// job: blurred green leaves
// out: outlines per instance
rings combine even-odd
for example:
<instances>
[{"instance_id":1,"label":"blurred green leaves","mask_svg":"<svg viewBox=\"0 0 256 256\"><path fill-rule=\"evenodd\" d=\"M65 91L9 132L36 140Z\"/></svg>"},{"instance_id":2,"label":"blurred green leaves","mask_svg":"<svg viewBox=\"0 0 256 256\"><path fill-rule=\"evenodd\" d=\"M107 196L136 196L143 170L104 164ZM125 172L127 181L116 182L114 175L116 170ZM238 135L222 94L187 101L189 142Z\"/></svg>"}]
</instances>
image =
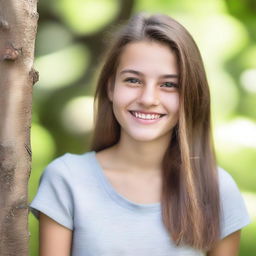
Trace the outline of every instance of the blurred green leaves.
<instances>
[{"instance_id":1,"label":"blurred green leaves","mask_svg":"<svg viewBox=\"0 0 256 256\"><path fill-rule=\"evenodd\" d=\"M85 48L87 47L82 45L78 44L76 45L72 45L65 48L52 53L37 58L35 64L36 69L40 71L40 84L41 88L46 89L52 89L60 87L69 85L81 76L86 69L89 63L89 51Z\"/></svg>"},{"instance_id":2,"label":"blurred green leaves","mask_svg":"<svg viewBox=\"0 0 256 256\"><path fill-rule=\"evenodd\" d=\"M68 25L72 30L79 34L89 34L95 32L103 27L112 20L117 14L120 2L116 0L72 0L74 1L66 0L55 0L53 3L55 11L57 12L62 19L64 23Z\"/></svg>"},{"instance_id":3,"label":"blurred green leaves","mask_svg":"<svg viewBox=\"0 0 256 256\"><path fill-rule=\"evenodd\" d=\"M83 97L78 97L71 100L67 103L63 110L62 115L62 123L66 130L75 135L80 134L84 134L92 131L93 127L93 104L94 100L93 97L89 96L85 96Z\"/></svg>"},{"instance_id":4,"label":"blurred green leaves","mask_svg":"<svg viewBox=\"0 0 256 256\"><path fill-rule=\"evenodd\" d=\"M72 35L69 30L62 25L58 23L55 21L48 21L46 20L45 22L41 23L39 28L38 31L36 43L36 56L41 56L49 54L62 49L68 46L72 43Z\"/></svg>"}]
</instances>

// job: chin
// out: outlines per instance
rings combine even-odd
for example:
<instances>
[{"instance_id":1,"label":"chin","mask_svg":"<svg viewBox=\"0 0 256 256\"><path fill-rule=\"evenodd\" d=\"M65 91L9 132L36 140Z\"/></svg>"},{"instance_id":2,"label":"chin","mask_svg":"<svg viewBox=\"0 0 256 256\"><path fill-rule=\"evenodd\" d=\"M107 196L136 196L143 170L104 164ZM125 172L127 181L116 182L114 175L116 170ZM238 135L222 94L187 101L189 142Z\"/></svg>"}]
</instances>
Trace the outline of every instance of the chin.
<instances>
[{"instance_id":1,"label":"chin","mask_svg":"<svg viewBox=\"0 0 256 256\"><path fill-rule=\"evenodd\" d=\"M143 133L144 134L129 134L128 136L134 140L137 141L141 142L145 142L156 141L156 140L161 138L161 136L160 135L156 135Z\"/></svg>"}]
</instances>

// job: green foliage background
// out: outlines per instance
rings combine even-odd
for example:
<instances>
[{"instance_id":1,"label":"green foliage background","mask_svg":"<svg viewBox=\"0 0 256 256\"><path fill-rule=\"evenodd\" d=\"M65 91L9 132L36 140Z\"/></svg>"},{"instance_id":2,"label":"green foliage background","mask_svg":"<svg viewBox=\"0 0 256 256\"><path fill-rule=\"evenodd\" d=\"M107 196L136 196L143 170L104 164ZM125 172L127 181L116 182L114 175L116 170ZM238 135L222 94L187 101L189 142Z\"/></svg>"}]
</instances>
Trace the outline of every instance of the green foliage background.
<instances>
[{"instance_id":1,"label":"green foliage background","mask_svg":"<svg viewBox=\"0 0 256 256\"><path fill-rule=\"evenodd\" d=\"M33 154L32 171L29 186L29 198L31 202L36 193L40 176L45 166L54 158L66 152L81 153L87 151L92 127L92 99L101 58L105 48L105 44L109 39L109 32L114 26L123 22L136 12L143 11L154 13L165 13L175 18L189 30L200 48L204 61L211 89L215 143L219 165L231 173L243 193L253 223L243 229L240 255L245 256L256 255L256 176L255 166L256 146L256 46L256 1L252 0L239 1L235 0L139 0L135 1L129 0L45 0L39 2L39 12L40 16L36 46L36 68L40 73L40 80L34 87L32 138L32 148ZM31 236L30 241L30 255L38 255L38 220L30 213L29 222Z\"/></svg>"}]
</instances>

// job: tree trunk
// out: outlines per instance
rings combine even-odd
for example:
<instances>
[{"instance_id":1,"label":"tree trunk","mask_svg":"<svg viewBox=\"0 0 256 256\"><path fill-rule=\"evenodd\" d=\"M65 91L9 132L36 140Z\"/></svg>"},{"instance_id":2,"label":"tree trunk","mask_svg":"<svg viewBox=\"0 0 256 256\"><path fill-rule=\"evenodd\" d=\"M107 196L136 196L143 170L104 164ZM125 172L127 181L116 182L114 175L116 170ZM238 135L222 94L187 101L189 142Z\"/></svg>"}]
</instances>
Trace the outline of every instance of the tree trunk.
<instances>
[{"instance_id":1,"label":"tree trunk","mask_svg":"<svg viewBox=\"0 0 256 256\"><path fill-rule=\"evenodd\" d=\"M36 35L38 15L37 10L37 0L0 0L0 256L28 256L28 242L29 238L28 225L28 180L30 175L31 163L30 131L31 123L32 101L32 91L33 85L38 79L38 73L33 69L35 37Z\"/></svg>"}]
</instances>

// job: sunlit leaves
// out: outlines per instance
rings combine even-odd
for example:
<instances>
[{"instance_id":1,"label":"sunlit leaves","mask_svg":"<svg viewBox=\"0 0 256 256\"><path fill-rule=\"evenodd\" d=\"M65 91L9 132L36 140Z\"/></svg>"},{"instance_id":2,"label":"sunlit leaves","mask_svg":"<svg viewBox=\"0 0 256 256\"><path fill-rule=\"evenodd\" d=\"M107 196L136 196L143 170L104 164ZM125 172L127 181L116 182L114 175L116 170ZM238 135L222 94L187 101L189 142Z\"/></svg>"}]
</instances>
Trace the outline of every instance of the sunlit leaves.
<instances>
[{"instance_id":1,"label":"sunlit leaves","mask_svg":"<svg viewBox=\"0 0 256 256\"><path fill-rule=\"evenodd\" d=\"M55 0L53 3L56 10L65 23L77 33L82 34L89 34L95 32L100 29L108 23L114 18L118 11L120 1L116 0L71 0L73 1L67 0Z\"/></svg>"},{"instance_id":2,"label":"sunlit leaves","mask_svg":"<svg viewBox=\"0 0 256 256\"><path fill-rule=\"evenodd\" d=\"M52 89L64 86L67 86L80 77L85 71L89 62L89 53L86 47L78 44L79 45L73 45L56 52L37 58L35 65L36 69L40 71L40 81L39 81L41 88L48 89Z\"/></svg>"},{"instance_id":3,"label":"sunlit leaves","mask_svg":"<svg viewBox=\"0 0 256 256\"><path fill-rule=\"evenodd\" d=\"M63 110L62 115L62 120L64 128L69 132L74 134L74 135L87 133L92 131L93 125L93 97L87 96L83 97L78 97L74 99L73 99L69 102L67 104Z\"/></svg>"},{"instance_id":4,"label":"sunlit leaves","mask_svg":"<svg viewBox=\"0 0 256 256\"><path fill-rule=\"evenodd\" d=\"M49 54L62 49L63 48L67 47L72 41L72 34L62 25L55 22L47 22L40 24L38 31L36 45L36 55L39 56Z\"/></svg>"}]
</instances>

